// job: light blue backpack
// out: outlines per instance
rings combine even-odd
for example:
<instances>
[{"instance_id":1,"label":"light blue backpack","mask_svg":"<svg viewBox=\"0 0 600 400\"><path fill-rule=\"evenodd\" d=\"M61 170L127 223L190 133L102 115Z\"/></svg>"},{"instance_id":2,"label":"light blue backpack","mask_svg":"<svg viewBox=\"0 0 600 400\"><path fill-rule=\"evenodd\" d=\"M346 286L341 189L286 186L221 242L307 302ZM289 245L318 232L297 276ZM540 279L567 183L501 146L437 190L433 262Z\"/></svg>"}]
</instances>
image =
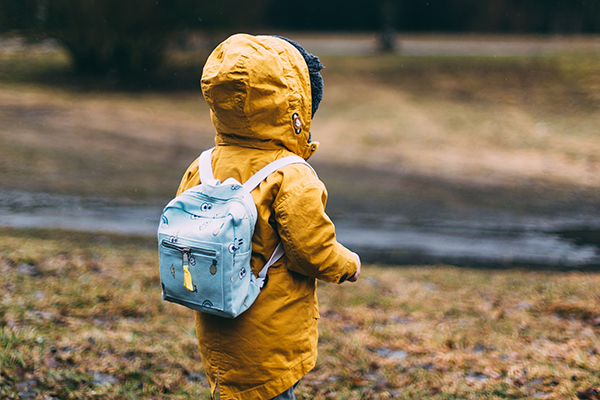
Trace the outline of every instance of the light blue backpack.
<instances>
[{"instance_id":1,"label":"light blue backpack","mask_svg":"<svg viewBox=\"0 0 600 400\"><path fill-rule=\"evenodd\" d=\"M242 185L232 177L222 182L215 179L212 171L211 156L213 148L202 153L199 159L199 167L201 184L182 193L167 204L163 211L158 231L160 275L163 299L200 311L225 317L234 318L246 310L254 302L265 282L268 268L285 253L280 242L267 263L256 278L250 267L252 240L257 217L257 209L250 192L272 173L283 166L295 163L309 164L299 156L289 156L276 160L262 169Z\"/></svg>"}]
</instances>

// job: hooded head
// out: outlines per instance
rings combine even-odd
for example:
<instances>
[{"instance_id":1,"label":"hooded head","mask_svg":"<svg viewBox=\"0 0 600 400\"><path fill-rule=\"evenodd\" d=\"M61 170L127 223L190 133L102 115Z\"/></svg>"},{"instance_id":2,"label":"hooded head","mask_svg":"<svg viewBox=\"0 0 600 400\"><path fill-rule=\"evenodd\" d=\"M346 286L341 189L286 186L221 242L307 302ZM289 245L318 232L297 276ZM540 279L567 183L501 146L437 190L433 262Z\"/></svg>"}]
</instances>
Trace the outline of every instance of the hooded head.
<instances>
[{"instance_id":1,"label":"hooded head","mask_svg":"<svg viewBox=\"0 0 600 400\"><path fill-rule=\"evenodd\" d=\"M213 51L206 62L201 79L201 85L204 96L211 110L211 117L217 133L216 143L237 145L265 149L273 149L284 148L306 159L316 151L319 143L310 141L310 128L313 111L313 97L311 93L311 80L307 62L298 48L286 39L270 36L253 36L245 34L237 34L228 38ZM322 83L320 91L322 96Z\"/></svg>"},{"instance_id":2,"label":"hooded head","mask_svg":"<svg viewBox=\"0 0 600 400\"><path fill-rule=\"evenodd\" d=\"M309 73L311 87L312 115L313 118L319 106L323 96L323 80L321 74L319 73L324 67L321 63L318 57L308 52L296 42L284 37L275 36L286 41L293 45L300 53L303 57L307 65Z\"/></svg>"}]
</instances>

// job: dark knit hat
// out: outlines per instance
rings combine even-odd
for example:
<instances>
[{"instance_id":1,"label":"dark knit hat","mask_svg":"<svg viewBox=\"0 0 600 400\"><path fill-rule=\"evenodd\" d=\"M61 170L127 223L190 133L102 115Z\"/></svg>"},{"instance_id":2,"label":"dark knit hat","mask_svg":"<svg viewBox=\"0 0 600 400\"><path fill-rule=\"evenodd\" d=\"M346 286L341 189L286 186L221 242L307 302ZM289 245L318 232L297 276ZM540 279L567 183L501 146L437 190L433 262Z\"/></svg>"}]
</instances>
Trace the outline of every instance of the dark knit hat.
<instances>
[{"instance_id":1,"label":"dark knit hat","mask_svg":"<svg viewBox=\"0 0 600 400\"><path fill-rule=\"evenodd\" d=\"M323 97L323 79L319 71L323 69L324 67L317 56L307 52L301 45L287 38L279 36L274 36L286 41L295 47L302 55L307 65L309 73L311 86L312 108L312 117L316 112Z\"/></svg>"}]
</instances>

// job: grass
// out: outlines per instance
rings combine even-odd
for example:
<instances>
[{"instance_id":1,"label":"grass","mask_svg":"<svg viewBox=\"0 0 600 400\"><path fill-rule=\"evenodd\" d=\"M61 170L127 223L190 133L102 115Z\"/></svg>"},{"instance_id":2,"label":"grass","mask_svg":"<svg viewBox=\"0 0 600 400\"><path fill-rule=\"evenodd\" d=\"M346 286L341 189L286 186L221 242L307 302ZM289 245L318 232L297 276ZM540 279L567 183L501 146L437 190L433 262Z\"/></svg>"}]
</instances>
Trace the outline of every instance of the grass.
<instances>
[{"instance_id":1,"label":"grass","mask_svg":"<svg viewBox=\"0 0 600 400\"><path fill-rule=\"evenodd\" d=\"M600 188L600 140L597 134L600 124L600 54L582 51L562 54L509 57L413 57L398 55L352 56L324 56L325 98L312 126L313 136L323 144L313 160L317 164L365 167L457 182L527 188L540 183L551 185L565 191L576 187L597 192ZM206 105L197 86L204 57L198 54L178 52L172 54L162 72L148 88L131 88L106 79L92 80L72 77L68 59L64 53L25 50L0 51L0 119L4 128L0 131L0 187L4 188L129 198L138 200L167 199L172 195L183 170L200 151L213 143L214 132ZM95 181L108 182L98 186Z\"/></svg>"},{"instance_id":2,"label":"grass","mask_svg":"<svg viewBox=\"0 0 600 400\"><path fill-rule=\"evenodd\" d=\"M598 94L600 57L597 53L540 57L407 57L397 56L326 58L325 62L331 69L327 77L331 87L323 104L323 112L332 118L317 119L314 124L329 135L323 137L324 149L330 149L343 141L347 149L337 156L337 160L354 164L358 160L377 168L388 166L397 170L411 171L452 179L511 185L523 180L549 181L559 185L569 183L597 187L600 183L598 171L600 144L598 137L600 98Z\"/></svg>"},{"instance_id":3,"label":"grass","mask_svg":"<svg viewBox=\"0 0 600 400\"><path fill-rule=\"evenodd\" d=\"M420 399L500 399L506 398L593 399L600 387L600 314L599 275L579 272L563 273L514 270L486 271L445 266L390 268L368 265L358 284L318 285L321 311L318 366L304 378L296 393L299 399ZM0 302L0 397L7 399L27 398L36 399L130 398L165 399L208 398L208 388L197 352L192 313L183 307L161 301L155 244L149 239L55 231L24 231L1 229L0 234L0 286L3 292Z\"/></svg>"},{"instance_id":4,"label":"grass","mask_svg":"<svg viewBox=\"0 0 600 400\"><path fill-rule=\"evenodd\" d=\"M164 88L178 81L169 81L171 72L166 72L154 82L156 88L130 87L125 83L117 85L104 78L73 77L68 58L64 52L0 51L0 120L4 128L0 131L0 188L129 199L141 201L158 199L162 202L172 196L185 169L201 149L214 144L214 134L207 108L197 85L198 76L191 77L186 65L193 62L189 58L174 57L183 73L194 86L188 91L169 91Z\"/></svg>"},{"instance_id":5,"label":"grass","mask_svg":"<svg viewBox=\"0 0 600 400\"><path fill-rule=\"evenodd\" d=\"M0 134L2 145L0 167L0 186L7 188L86 195L99 195L134 199L163 198L174 193L183 172L202 147L210 145L214 131L203 131L196 126L209 115L194 117L187 109L193 100L199 104L199 95L163 96L119 93L81 94L20 86L16 91L0 89L0 110L4 128ZM96 182L106 182L102 186Z\"/></svg>"},{"instance_id":6,"label":"grass","mask_svg":"<svg viewBox=\"0 0 600 400\"><path fill-rule=\"evenodd\" d=\"M4 294L0 308L0 398L49 398L64 399L95 398L119 399L138 398L191 398L206 394L206 382L199 370L200 361L196 346L192 314L181 307L174 307L161 301L154 247L146 240L51 231L30 235L3 231L0 249L0 264L3 271L1 285Z\"/></svg>"}]
</instances>

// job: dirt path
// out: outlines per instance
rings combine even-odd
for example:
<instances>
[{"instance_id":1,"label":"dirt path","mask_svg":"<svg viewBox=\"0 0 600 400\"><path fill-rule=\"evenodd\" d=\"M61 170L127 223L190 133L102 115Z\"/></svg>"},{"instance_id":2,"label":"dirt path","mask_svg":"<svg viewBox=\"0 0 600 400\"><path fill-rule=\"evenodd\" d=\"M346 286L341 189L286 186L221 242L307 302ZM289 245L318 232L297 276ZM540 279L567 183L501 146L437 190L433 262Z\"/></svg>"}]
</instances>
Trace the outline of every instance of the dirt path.
<instances>
[{"instance_id":1,"label":"dirt path","mask_svg":"<svg viewBox=\"0 0 600 400\"><path fill-rule=\"evenodd\" d=\"M544 55L572 51L600 52L600 36L566 36L514 35L436 34L422 34L398 33L395 42L395 52L409 56L521 56ZM307 50L320 55L366 55L378 53L378 39L376 34L324 33L315 34L291 33L288 36L302 44Z\"/></svg>"},{"instance_id":2,"label":"dirt path","mask_svg":"<svg viewBox=\"0 0 600 400\"><path fill-rule=\"evenodd\" d=\"M395 52L409 56L520 56L547 55L568 52L600 52L600 35L548 36L544 35L442 34L420 34L399 32L395 40ZM286 33L276 32L272 34L285 36L297 41L309 51L319 55L368 55L379 52L377 33L360 33L326 32L308 33L294 32ZM26 47L32 51L45 52L57 51L61 46L55 40L46 40L33 46L29 45L23 38L0 38L0 51L21 51ZM189 40L188 50L206 51L214 40L199 36Z\"/></svg>"}]
</instances>

